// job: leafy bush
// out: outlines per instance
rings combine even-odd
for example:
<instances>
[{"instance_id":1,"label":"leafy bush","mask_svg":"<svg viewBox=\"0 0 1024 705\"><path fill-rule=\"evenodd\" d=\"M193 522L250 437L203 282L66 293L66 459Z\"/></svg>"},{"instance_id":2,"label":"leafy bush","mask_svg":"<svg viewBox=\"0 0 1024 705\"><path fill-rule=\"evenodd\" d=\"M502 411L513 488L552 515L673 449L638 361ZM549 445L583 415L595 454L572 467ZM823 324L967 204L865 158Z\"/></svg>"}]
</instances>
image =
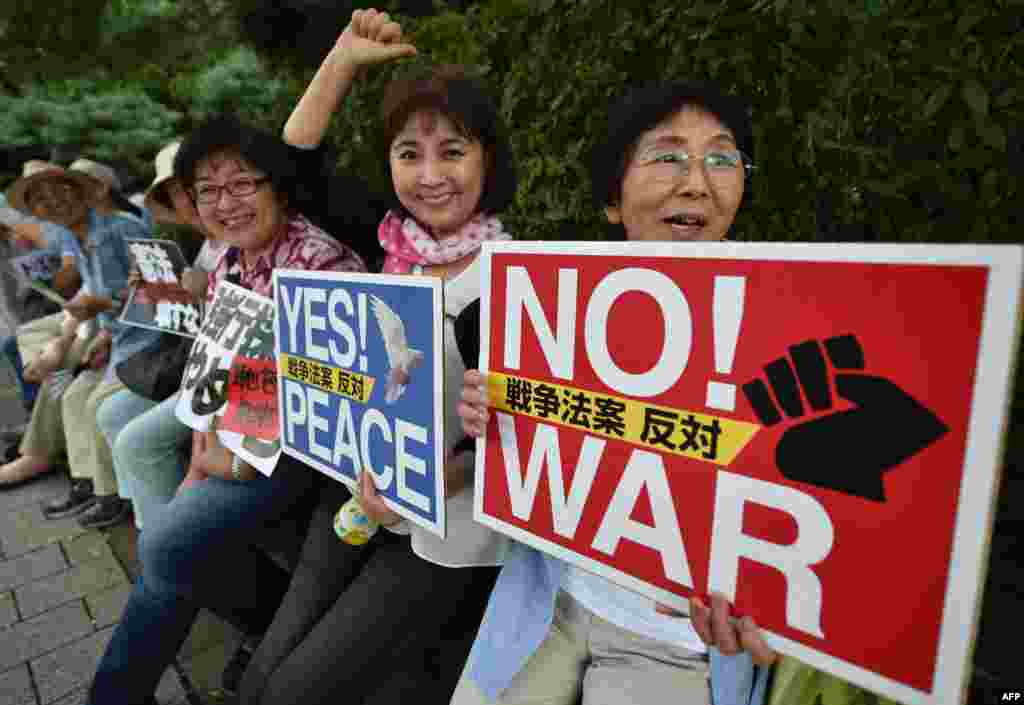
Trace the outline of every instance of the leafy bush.
<instances>
[{"instance_id":1,"label":"leafy bush","mask_svg":"<svg viewBox=\"0 0 1024 705\"><path fill-rule=\"evenodd\" d=\"M212 63L176 90L189 92L193 120L213 112L232 112L249 122L278 129L296 102L303 88L300 81L291 80L286 76L279 76L269 70L254 51L245 47L235 49L219 60Z\"/></svg>"},{"instance_id":2,"label":"leafy bush","mask_svg":"<svg viewBox=\"0 0 1024 705\"><path fill-rule=\"evenodd\" d=\"M100 161L126 163L135 174L152 172L151 162L156 152L175 136L181 115L156 102L141 92L121 89L104 92L102 86L80 82L73 84L65 93L40 91L21 98L0 97L0 113L5 117L0 123L0 144L80 144L83 154Z\"/></svg>"},{"instance_id":3,"label":"leafy bush","mask_svg":"<svg viewBox=\"0 0 1024 705\"><path fill-rule=\"evenodd\" d=\"M871 2L864 4L835 0L784 0L621 3L615 0L491 0L459 13L450 11L404 23L421 52L416 63L458 61L477 66L491 86L510 125L523 183L508 222L521 237L574 239L596 237L604 230L587 194L586 156L600 130L609 101L629 83L655 78L710 78L753 100L758 166L753 207L740 216L738 236L758 240L833 240L1019 242L1022 85L1020 0ZM374 71L358 88L334 128L335 141L343 148L342 165L380 178L382 155L372 138L382 86L399 67Z\"/></svg>"}]
</instances>

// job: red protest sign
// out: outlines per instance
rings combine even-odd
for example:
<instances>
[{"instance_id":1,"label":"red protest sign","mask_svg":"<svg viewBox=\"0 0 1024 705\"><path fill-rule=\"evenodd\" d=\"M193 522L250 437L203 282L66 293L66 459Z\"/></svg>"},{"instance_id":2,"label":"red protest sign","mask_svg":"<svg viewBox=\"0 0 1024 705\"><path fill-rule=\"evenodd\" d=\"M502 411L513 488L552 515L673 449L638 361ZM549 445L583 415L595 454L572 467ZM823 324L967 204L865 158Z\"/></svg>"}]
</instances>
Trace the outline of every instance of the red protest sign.
<instances>
[{"instance_id":1,"label":"red protest sign","mask_svg":"<svg viewBox=\"0 0 1024 705\"><path fill-rule=\"evenodd\" d=\"M273 358L257 359L236 355L230 371L227 406L220 429L267 441L276 441L279 436L277 396L277 379L276 362Z\"/></svg>"},{"instance_id":2,"label":"red protest sign","mask_svg":"<svg viewBox=\"0 0 1024 705\"><path fill-rule=\"evenodd\" d=\"M748 245L507 245L485 251L482 343L494 413L477 463L477 520L659 600L683 606L688 595L723 591L741 613L754 615L774 647L889 697L909 702L948 702L962 688L984 559L1017 323L1021 253L1018 248Z\"/></svg>"}]
</instances>

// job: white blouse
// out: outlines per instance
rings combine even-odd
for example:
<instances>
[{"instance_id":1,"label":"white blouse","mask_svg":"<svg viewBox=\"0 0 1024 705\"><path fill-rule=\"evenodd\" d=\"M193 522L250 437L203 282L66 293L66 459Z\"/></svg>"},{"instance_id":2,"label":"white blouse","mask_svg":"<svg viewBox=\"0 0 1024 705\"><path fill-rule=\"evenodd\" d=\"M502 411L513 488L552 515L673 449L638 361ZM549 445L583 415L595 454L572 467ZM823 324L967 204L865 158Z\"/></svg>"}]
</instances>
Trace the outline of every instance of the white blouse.
<instances>
[{"instance_id":1,"label":"white blouse","mask_svg":"<svg viewBox=\"0 0 1024 705\"><path fill-rule=\"evenodd\" d=\"M442 540L434 534L410 522L404 521L388 528L397 533L410 533L412 549L422 559L447 567L497 566L502 564L506 538L473 520L473 463L469 461L469 482L459 493L449 498L446 504L447 538ZM446 456L465 435L457 411L457 403L462 391L465 368L455 339L454 322L463 309L480 296L480 266L478 257L463 271L444 283L444 402L445 450ZM422 274L422 268L418 266L412 271L416 274Z\"/></svg>"}]
</instances>

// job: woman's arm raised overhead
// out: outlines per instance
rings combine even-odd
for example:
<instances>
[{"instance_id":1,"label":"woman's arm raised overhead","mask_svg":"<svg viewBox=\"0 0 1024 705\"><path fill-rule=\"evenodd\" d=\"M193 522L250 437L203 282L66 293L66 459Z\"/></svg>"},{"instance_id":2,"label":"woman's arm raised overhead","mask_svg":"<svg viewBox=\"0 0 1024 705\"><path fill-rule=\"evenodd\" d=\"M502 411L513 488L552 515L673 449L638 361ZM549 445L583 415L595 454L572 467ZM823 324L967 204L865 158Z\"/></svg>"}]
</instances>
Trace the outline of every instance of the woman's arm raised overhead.
<instances>
[{"instance_id":1,"label":"woman's arm raised overhead","mask_svg":"<svg viewBox=\"0 0 1024 705\"><path fill-rule=\"evenodd\" d=\"M348 93L361 68L374 64L416 55L416 47L403 42L401 27L386 14L373 9L353 11L351 20L323 62L287 121L283 131L284 141L299 147L315 147L320 143L334 112Z\"/></svg>"}]
</instances>

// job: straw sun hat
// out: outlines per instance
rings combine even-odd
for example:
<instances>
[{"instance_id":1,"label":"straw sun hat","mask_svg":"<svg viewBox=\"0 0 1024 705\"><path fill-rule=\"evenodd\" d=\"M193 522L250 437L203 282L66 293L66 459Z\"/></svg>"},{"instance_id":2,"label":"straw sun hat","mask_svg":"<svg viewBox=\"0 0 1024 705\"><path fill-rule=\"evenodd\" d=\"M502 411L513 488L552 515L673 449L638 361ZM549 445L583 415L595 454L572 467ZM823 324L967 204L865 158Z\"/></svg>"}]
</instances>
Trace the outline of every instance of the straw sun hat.
<instances>
[{"instance_id":1,"label":"straw sun hat","mask_svg":"<svg viewBox=\"0 0 1024 705\"><path fill-rule=\"evenodd\" d=\"M7 200L11 206L22 212L32 213L25 198L33 185L48 180L62 180L72 182L81 188L89 205L93 204L104 196L107 189L120 189L120 181L112 167L86 159L78 159L66 169L56 164L40 160L30 160L23 165L22 174L7 190Z\"/></svg>"},{"instance_id":2,"label":"straw sun hat","mask_svg":"<svg viewBox=\"0 0 1024 705\"><path fill-rule=\"evenodd\" d=\"M146 190L144 204L156 216L164 215L167 219L175 220L174 207L164 188L167 181L173 178L173 165L174 159L181 145L181 140L170 143L162 148L155 158L156 176L151 184Z\"/></svg>"}]
</instances>

